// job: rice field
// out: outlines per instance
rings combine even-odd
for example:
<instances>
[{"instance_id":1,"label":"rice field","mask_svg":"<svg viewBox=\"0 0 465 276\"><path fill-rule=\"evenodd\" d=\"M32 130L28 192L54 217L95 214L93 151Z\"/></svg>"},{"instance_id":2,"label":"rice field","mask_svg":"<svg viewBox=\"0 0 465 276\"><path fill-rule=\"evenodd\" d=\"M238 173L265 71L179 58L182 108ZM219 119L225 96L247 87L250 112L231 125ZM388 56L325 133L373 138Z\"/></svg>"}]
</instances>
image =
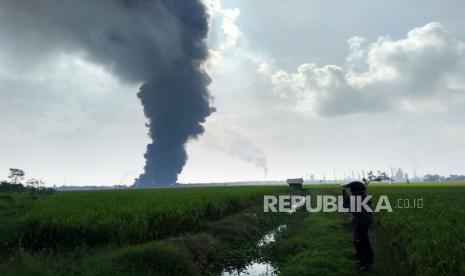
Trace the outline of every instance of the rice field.
<instances>
[{"instance_id":1,"label":"rice field","mask_svg":"<svg viewBox=\"0 0 465 276\"><path fill-rule=\"evenodd\" d=\"M407 267L411 268L416 275L465 275L465 183L423 183L410 185L405 184L384 186L378 186L374 185L369 188L370 193L376 197L384 194L388 196L393 208L393 213L383 212L375 215L376 222L375 227L381 228L389 234L389 242L393 242L395 247L399 248L398 252L393 253L402 255L402 260ZM412 203L421 198L423 199L423 208L412 208ZM410 208L405 208L406 202L410 202ZM376 233L381 234L381 230ZM382 258L379 262L383 262Z\"/></svg>"},{"instance_id":2,"label":"rice field","mask_svg":"<svg viewBox=\"0 0 465 276\"><path fill-rule=\"evenodd\" d=\"M247 262L253 256L272 264L279 275L357 275L356 265L351 261L353 250L348 213L304 213L277 216L262 212L263 195L290 193L285 186L254 186L250 187L225 187L59 192L35 199L26 194L5 193L0 195L0 257L0 275L27 273L31 274L89 273L123 275L133 270L139 273L165 274L171 271L188 271L192 275L217 274L224 265ZM381 195L387 195L394 212L374 213L375 223L370 232L375 251L375 266L372 275L465 275L465 183L422 183L416 184L370 185L368 193L374 196L374 204ZM258 239L273 227L287 223L286 229L276 236L276 240L265 248L254 248ZM309 194L318 195L339 193L339 187L332 185L308 185ZM411 208L422 198L423 208ZM405 202L410 202L410 208L405 208ZM159 260L164 256L169 257L166 261ZM127 259L136 260L128 264Z\"/></svg>"},{"instance_id":3,"label":"rice field","mask_svg":"<svg viewBox=\"0 0 465 276\"><path fill-rule=\"evenodd\" d=\"M260 200L261 196L266 193L275 193L283 190L283 186L279 187L236 187L158 189L130 190L58 192L52 196L46 197L37 202L22 218L19 231L22 245L31 248L73 247L81 245L91 246L110 243L122 245L157 239L187 231L195 231L202 219L213 220L239 210L254 201Z\"/></svg>"}]
</instances>

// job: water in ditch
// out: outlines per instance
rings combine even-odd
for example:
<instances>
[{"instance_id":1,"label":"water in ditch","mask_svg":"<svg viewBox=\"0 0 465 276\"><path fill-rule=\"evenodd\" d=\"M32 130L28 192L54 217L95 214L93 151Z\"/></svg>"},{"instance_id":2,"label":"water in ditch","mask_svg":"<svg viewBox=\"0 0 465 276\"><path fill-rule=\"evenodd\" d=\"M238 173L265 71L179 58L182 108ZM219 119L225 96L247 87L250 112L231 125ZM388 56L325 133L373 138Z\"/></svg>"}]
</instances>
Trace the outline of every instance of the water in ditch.
<instances>
[{"instance_id":1,"label":"water in ditch","mask_svg":"<svg viewBox=\"0 0 465 276\"><path fill-rule=\"evenodd\" d=\"M270 262L265 262L253 261L247 265L244 269L239 270L235 269L230 270L226 269L220 274L223 276L243 276L247 275L260 276L267 276L276 275L277 270L273 266ZM283 224L279 226L272 231L263 236L259 241L257 245L260 247L266 246L275 241L277 233L286 229L286 225Z\"/></svg>"},{"instance_id":2,"label":"water in ditch","mask_svg":"<svg viewBox=\"0 0 465 276\"><path fill-rule=\"evenodd\" d=\"M266 262L252 261L243 269L224 269L220 276L244 276L248 275L259 276L271 276L277 274L277 270L270 262ZM271 243L275 242L276 234L286 229L287 226L284 224L279 226L270 232L264 235L260 240L257 245L261 247L268 245ZM305 196L299 204L292 204L289 212L288 213L292 214L296 212L305 202Z\"/></svg>"}]
</instances>

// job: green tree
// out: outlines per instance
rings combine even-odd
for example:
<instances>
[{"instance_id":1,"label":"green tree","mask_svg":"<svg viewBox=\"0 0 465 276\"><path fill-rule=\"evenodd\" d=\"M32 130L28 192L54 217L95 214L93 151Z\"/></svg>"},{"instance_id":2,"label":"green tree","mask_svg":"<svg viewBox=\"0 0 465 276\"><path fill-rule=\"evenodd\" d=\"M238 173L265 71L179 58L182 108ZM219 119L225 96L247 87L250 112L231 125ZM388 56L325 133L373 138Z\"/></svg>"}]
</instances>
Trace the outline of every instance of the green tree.
<instances>
[{"instance_id":1,"label":"green tree","mask_svg":"<svg viewBox=\"0 0 465 276\"><path fill-rule=\"evenodd\" d=\"M30 179L25 183L34 188L39 188L41 185L41 181L35 178L32 178Z\"/></svg>"},{"instance_id":2,"label":"green tree","mask_svg":"<svg viewBox=\"0 0 465 276\"><path fill-rule=\"evenodd\" d=\"M24 179L25 173L23 170L15 168L10 168L9 170L10 172L8 178L11 179L11 183L14 184L21 184L21 183Z\"/></svg>"}]
</instances>

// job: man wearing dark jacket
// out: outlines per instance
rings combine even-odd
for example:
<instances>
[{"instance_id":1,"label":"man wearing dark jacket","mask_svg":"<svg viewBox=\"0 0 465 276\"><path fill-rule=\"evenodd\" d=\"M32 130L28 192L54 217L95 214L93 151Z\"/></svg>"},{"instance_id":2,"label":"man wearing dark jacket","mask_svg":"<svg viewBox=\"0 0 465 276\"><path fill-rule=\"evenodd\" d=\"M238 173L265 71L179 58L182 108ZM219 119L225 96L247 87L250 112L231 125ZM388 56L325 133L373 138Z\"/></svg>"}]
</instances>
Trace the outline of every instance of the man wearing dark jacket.
<instances>
[{"instance_id":1,"label":"man wearing dark jacket","mask_svg":"<svg viewBox=\"0 0 465 276\"><path fill-rule=\"evenodd\" d=\"M360 266L360 270L364 271L369 269L373 262L373 253L368 234L369 228L373 221L372 212L365 209L362 204L360 211L356 210L351 210L352 217L353 235L354 243L356 251L357 262ZM366 196L366 187L364 183L359 181L354 181L347 184L343 185L344 190L343 191L344 205L345 209L350 207L350 198L345 189L350 189L353 198L356 202L360 202L364 200ZM368 201L368 205L371 209L371 201Z\"/></svg>"}]
</instances>

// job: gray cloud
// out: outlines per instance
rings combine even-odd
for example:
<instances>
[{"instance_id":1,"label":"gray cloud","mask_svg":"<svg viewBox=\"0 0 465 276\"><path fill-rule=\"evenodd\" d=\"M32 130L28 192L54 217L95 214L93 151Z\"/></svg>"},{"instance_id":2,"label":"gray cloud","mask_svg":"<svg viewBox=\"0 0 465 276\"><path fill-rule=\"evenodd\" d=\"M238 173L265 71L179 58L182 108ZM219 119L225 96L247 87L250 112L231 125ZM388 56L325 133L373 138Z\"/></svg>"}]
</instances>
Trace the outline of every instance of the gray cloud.
<instances>
[{"instance_id":1,"label":"gray cloud","mask_svg":"<svg viewBox=\"0 0 465 276\"><path fill-rule=\"evenodd\" d=\"M27 0L23 1L3 0L0 3L0 33L6 43L0 48L2 53L1 63L13 64L10 73L17 70L18 74L49 60L58 54L64 53L79 56L100 65L123 81L130 83L143 83L138 94L143 106L144 113L148 119L149 135L153 142L147 146L145 171L135 180L138 186L168 185L175 182L187 159L185 144L189 139L195 138L204 131L202 124L213 110L209 103L209 94L206 88L210 80L201 67L208 55L205 39L208 32L208 17L204 4L199 1L184 0L170 1L159 0L147 1L139 0L131 1L123 0L101 1L67 1L53 0L41 1Z\"/></svg>"},{"instance_id":2,"label":"gray cloud","mask_svg":"<svg viewBox=\"0 0 465 276\"><path fill-rule=\"evenodd\" d=\"M122 0L102 1L70 1L50 0L38 2L31 0L20 1L8 0L1 0L0 19L0 32L2 36L2 53L14 58L14 64L22 69L42 63L57 53L69 53L80 54L91 61L105 66L107 70L115 74L121 79L133 82L139 82L148 81L153 75L154 70L163 68L182 53L181 45L181 24L166 7L162 1L126 1Z\"/></svg>"},{"instance_id":3,"label":"gray cloud","mask_svg":"<svg viewBox=\"0 0 465 276\"><path fill-rule=\"evenodd\" d=\"M413 27L436 21L442 22L459 40L465 41L465 19L462 15L465 5L463 0L438 1L389 1L349 0L341 2L296 0L283 4L281 0L252 1L247 0L231 1L223 0L221 9L212 15L209 34L209 48L217 51L210 67L215 103L219 111L210 116L205 124L206 132L202 139L188 142L189 160L180 177L181 182L195 182L263 179L262 169L257 169L254 161L243 162L231 152L235 139L227 140L228 128L265 157L270 168L267 179L282 179L310 172L329 177L335 168L339 176L351 169L402 167L410 172L415 168L418 173L463 173L464 156L463 145L464 116L463 93L463 64L447 61L437 68L448 72L446 93L431 89L410 91L409 82L413 88L421 86L413 81L375 81L363 83L363 89L348 78L349 71L360 77L369 71L368 54L380 35L389 35L386 41L396 42L407 39L406 35ZM25 6L33 1L0 0L0 107L2 111L0 122L0 150L6 158L0 159L0 177L12 166L25 169L28 174L46 179L49 184L62 184L65 177L68 185L115 184L137 177L145 163L142 153L151 139L143 123L147 122L135 93L143 78L151 76L136 69L130 74L116 70L143 61L141 53L133 53L135 60L114 64L93 54L94 44L101 44L101 49L120 44L94 39L108 37L113 33L99 26L121 24L117 29L131 37L135 31L141 38L148 33L136 30L123 31L140 23L148 28L159 18L150 18L143 24L135 8L125 10L106 6L124 1L35 1L43 3L57 3L66 8L66 16L55 7L39 6L26 9L11 6ZM292 80L294 75L324 75L333 80L323 88L320 97L308 97L308 90L294 85L304 82ZM162 40L161 47L176 56L179 52L176 47L181 35L179 28L169 24L171 39ZM279 69L288 75L280 93L270 79ZM405 71L435 69L434 61ZM297 69L303 62L307 65L300 74ZM365 111L352 117L339 115ZM79 25L87 29L76 34ZM222 23L231 28L226 34ZM395 63L405 69L411 65ZM89 34L100 28L99 35ZM161 30L151 35L164 35ZM429 76L442 76L439 71ZM443 81L434 82L443 87ZM454 44L458 39L447 40ZM116 53L126 53L115 48ZM118 36L112 39L122 42Z\"/></svg>"},{"instance_id":4,"label":"gray cloud","mask_svg":"<svg viewBox=\"0 0 465 276\"><path fill-rule=\"evenodd\" d=\"M284 71L278 71L271 76L271 80L274 86L274 91L283 97L293 99L297 111L315 113L325 116L331 116L355 113L378 112L390 109L409 110L425 109L436 110L444 110L452 103L462 103L465 99L465 78L463 78L463 66L465 59L465 43L457 39L440 23L430 23L424 26L413 29L408 33L406 38L395 40L388 37L380 37L376 42L369 44L364 38L356 37L349 40L351 52L347 58L345 66L329 65L320 66L310 63L300 65L295 73L288 73Z\"/></svg>"}]
</instances>

